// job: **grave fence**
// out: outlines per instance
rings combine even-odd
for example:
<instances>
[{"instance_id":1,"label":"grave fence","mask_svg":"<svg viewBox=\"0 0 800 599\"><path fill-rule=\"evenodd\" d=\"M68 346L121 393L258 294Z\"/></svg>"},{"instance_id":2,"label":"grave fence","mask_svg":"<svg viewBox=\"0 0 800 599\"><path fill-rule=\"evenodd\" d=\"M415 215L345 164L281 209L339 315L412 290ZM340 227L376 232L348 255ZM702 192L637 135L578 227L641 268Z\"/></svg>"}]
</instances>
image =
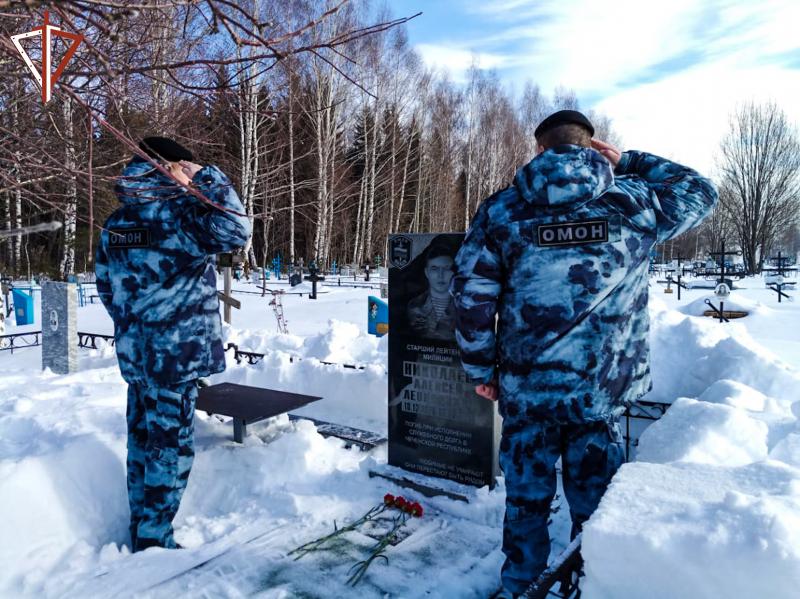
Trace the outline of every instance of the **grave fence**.
<instances>
[{"instance_id":1,"label":"grave fence","mask_svg":"<svg viewBox=\"0 0 800 599\"><path fill-rule=\"evenodd\" d=\"M26 347L32 347L41 345L41 331L37 331L33 332L8 334L0 336L0 351L9 351L13 354L14 349L20 349Z\"/></svg>"}]
</instances>

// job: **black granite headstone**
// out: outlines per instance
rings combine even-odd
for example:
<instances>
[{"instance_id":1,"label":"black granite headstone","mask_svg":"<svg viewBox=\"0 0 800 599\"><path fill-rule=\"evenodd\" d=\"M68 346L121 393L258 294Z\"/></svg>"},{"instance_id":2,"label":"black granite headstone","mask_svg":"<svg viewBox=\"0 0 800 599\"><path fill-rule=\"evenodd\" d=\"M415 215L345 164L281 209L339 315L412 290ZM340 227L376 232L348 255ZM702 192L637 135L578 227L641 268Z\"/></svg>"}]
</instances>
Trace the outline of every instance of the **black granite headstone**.
<instances>
[{"instance_id":1,"label":"black granite headstone","mask_svg":"<svg viewBox=\"0 0 800 599\"><path fill-rule=\"evenodd\" d=\"M500 435L500 421L495 403L477 396L461 365L455 337L455 314L448 290L453 273L453 260L464 238L464 233L391 235L389 241L389 441L388 464L407 470L475 486L493 485L498 472L497 452Z\"/></svg>"}]
</instances>

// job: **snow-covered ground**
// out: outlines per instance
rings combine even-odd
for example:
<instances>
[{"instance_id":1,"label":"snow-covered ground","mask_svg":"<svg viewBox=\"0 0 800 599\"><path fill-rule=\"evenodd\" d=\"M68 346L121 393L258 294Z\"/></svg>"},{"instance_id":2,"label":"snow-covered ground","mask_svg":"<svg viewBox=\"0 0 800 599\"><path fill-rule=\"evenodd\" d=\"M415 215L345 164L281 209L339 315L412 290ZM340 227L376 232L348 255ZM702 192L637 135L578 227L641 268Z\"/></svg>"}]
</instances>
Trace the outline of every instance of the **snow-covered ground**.
<instances>
[{"instance_id":1,"label":"snow-covered ground","mask_svg":"<svg viewBox=\"0 0 800 599\"><path fill-rule=\"evenodd\" d=\"M587 599L690 598L785 598L798 596L800 585L800 329L800 308L796 302L778 302L775 293L764 288L760 278L742 281L743 290L733 292L724 308L748 310L750 316L724 324L694 315L706 310L707 291L691 290L679 301L656 287L651 290L651 304L654 389L647 399L673 403L667 414L645 431L640 440L636 461L623 466L614 479L599 508L585 528L583 541L586 575L582 588Z\"/></svg>"},{"instance_id":2,"label":"snow-covered ground","mask_svg":"<svg viewBox=\"0 0 800 599\"><path fill-rule=\"evenodd\" d=\"M243 446L231 442L231 424L197 413L195 465L176 522L176 538L187 550L171 552L156 549L132 556L127 553L127 502L125 486L125 387L111 347L80 351L79 373L63 377L40 371L40 347L0 353L0 597L123 596L150 597L486 597L498 586L504 485L469 491L470 504L442 498L428 499L369 474L370 470L386 468L386 447L367 452L345 448L342 441L322 438L308 421L290 422L286 416L252 426ZM636 462L623 466L585 532L586 598L701 597L790 597L800 588L800 351L800 303L780 303L759 279L749 279L729 298L752 312L747 318L723 324L695 315L708 290L686 290L680 303L654 282L651 292L653 392L646 399L675 403L664 418L644 432ZM322 286L318 301L308 300L306 286L282 297L290 335L277 334L273 311L259 294L235 294L243 305L225 331L227 341L267 356L256 365L236 364L228 353L228 371L212 378L324 396L296 414L386 433L386 340L366 335L367 295L379 295L378 289ZM424 504L426 516L411 523L412 535L387 551L388 563L376 561L359 587L345 586L350 566L364 556L363 547L375 542L362 534L350 534L336 552L293 560L288 551L364 513L387 493L402 494ZM101 304L78 308L79 330L109 334L113 327ZM224 555L182 576L182 560L227 541L236 545ZM566 542L566 508L554 515L555 552ZM364 365L360 371L320 361ZM234 289L256 292L250 283L236 283ZM39 329L38 324L6 331Z\"/></svg>"}]
</instances>

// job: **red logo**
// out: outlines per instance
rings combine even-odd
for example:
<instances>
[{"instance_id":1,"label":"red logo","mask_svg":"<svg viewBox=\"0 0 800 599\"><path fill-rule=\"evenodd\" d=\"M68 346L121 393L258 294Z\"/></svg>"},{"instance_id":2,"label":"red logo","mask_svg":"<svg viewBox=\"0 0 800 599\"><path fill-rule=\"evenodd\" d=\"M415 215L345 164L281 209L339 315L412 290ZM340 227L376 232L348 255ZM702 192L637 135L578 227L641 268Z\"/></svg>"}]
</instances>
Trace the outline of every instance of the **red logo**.
<instances>
[{"instance_id":1,"label":"red logo","mask_svg":"<svg viewBox=\"0 0 800 599\"><path fill-rule=\"evenodd\" d=\"M49 24L49 16L47 11L44 11L44 24L28 32L11 36L11 39L42 90L42 97L43 103L47 103L51 98L51 88L58 80L83 39L83 35L66 32L53 25ZM37 36L41 36L42 40L41 53L41 75L36 69L34 64L22 46L19 40ZM71 44L55 71L50 74L52 60L50 50L52 35L71 40Z\"/></svg>"}]
</instances>

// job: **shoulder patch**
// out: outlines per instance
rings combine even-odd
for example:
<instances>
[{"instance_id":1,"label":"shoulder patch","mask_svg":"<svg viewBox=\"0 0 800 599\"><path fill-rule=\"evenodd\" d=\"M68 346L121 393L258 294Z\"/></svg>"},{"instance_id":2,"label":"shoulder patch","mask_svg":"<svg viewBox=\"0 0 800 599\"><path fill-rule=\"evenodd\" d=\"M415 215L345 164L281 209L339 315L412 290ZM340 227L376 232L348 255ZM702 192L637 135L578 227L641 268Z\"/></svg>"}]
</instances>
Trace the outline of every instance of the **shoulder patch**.
<instances>
[{"instance_id":1,"label":"shoulder patch","mask_svg":"<svg viewBox=\"0 0 800 599\"><path fill-rule=\"evenodd\" d=\"M609 242L610 236L610 228L614 228L608 219L592 219L579 221L550 223L538 225L537 230L537 242L540 247L573 246L578 245Z\"/></svg>"},{"instance_id":2,"label":"shoulder patch","mask_svg":"<svg viewBox=\"0 0 800 599\"><path fill-rule=\"evenodd\" d=\"M150 247L150 231L146 228L117 228L113 229L109 229L109 248L118 248L122 249L137 248L146 248Z\"/></svg>"}]
</instances>

